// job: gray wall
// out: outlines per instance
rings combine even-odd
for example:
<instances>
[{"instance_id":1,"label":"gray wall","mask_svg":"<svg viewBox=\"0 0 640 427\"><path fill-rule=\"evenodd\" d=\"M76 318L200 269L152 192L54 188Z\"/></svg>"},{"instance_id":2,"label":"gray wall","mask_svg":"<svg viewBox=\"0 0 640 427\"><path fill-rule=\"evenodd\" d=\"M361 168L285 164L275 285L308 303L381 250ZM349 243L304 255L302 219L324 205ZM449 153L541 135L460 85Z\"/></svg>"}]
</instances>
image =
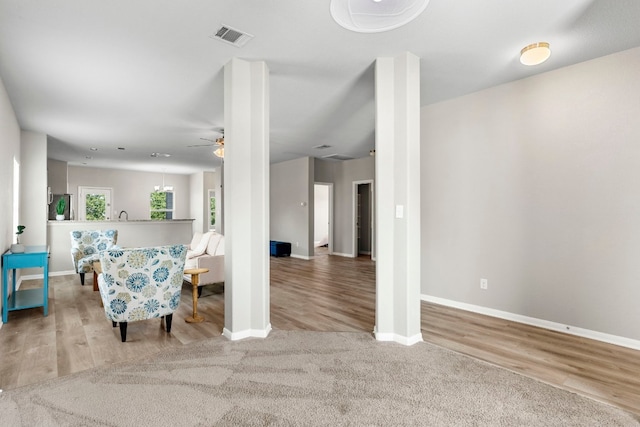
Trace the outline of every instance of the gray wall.
<instances>
[{"instance_id":1,"label":"gray wall","mask_svg":"<svg viewBox=\"0 0 640 427\"><path fill-rule=\"evenodd\" d=\"M68 179L67 172L67 162L51 159L47 159L47 184L53 194L63 194L67 193L67 183Z\"/></svg>"},{"instance_id":2,"label":"gray wall","mask_svg":"<svg viewBox=\"0 0 640 427\"><path fill-rule=\"evenodd\" d=\"M292 255L307 257L313 256L314 251L313 244L313 178L314 164L313 159L306 157L270 165L270 240L290 242L292 246Z\"/></svg>"},{"instance_id":3,"label":"gray wall","mask_svg":"<svg viewBox=\"0 0 640 427\"><path fill-rule=\"evenodd\" d=\"M640 181L640 47L616 54L422 108L422 255L423 275L421 290L423 294L504 311L636 340L640 339L640 261L640 193L637 186ZM480 278L488 278L488 290L480 290Z\"/></svg>"},{"instance_id":4,"label":"gray wall","mask_svg":"<svg viewBox=\"0 0 640 427\"><path fill-rule=\"evenodd\" d=\"M354 231L353 222L354 218L353 205L354 190L353 181L374 180L375 166L374 157L369 157L338 162L329 160L315 159L315 182L334 183L334 253L352 256L357 256L357 251L354 247Z\"/></svg>"},{"instance_id":5,"label":"gray wall","mask_svg":"<svg viewBox=\"0 0 640 427\"><path fill-rule=\"evenodd\" d=\"M209 190L216 190L217 184L219 172L199 172L189 175L190 187L190 218L194 218L193 227L194 231L206 232L210 230L209 219Z\"/></svg>"},{"instance_id":6,"label":"gray wall","mask_svg":"<svg viewBox=\"0 0 640 427\"><path fill-rule=\"evenodd\" d=\"M154 186L163 184L163 173L142 172L114 169L96 168L76 166L68 166L68 192L74 196L73 208L77 218L77 202L78 186L108 187L113 188L112 213L112 218L117 220L118 214L122 209L128 212L129 220L150 219L149 194L154 191ZM164 184L174 187L174 200L175 204L174 219L183 219L190 218L190 175L172 174L164 174Z\"/></svg>"}]
</instances>

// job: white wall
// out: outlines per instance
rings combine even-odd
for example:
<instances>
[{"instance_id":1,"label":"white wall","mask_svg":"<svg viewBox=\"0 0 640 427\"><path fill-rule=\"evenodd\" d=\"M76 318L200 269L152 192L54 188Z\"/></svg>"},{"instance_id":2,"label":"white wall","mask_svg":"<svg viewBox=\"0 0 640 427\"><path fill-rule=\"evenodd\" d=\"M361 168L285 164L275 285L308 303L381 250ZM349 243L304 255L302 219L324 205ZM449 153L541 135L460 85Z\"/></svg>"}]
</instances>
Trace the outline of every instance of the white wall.
<instances>
[{"instance_id":1,"label":"white wall","mask_svg":"<svg viewBox=\"0 0 640 427\"><path fill-rule=\"evenodd\" d=\"M0 248L3 254L15 240L15 227L18 224L13 224L14 194L14 179L13 175L14 167L14 159L20 161L20 128L2 79L0 77L0 149L2 153L0 160L0 199L6 202L0 204Z\"/></svg>"},{"instance_id":2,"label":"white wall","mask_svg":"<svg viewBox=\"0 0 640 427\"><path fill-rule=\"evenodd\" d=\"M45 134L27 131L21 131L21 171L20 223L26 227L20 242L26 245L46 245L47 231L46 227L48 214L47 193L47 138ZM34 269L41 272L41 269Z\"/></svg>"},{"instance_id":3,"label":"white wall","mask_svg":"<svg viewBox=\"0 0 640 427\"><path fill-rule=\"evenodd\" d=\"M190 218L190 180L189 175L142 172L114 169L96 168L76 166L68 166L68 187L69 193L74 195L73 200L73 207L77 218L77 202L78 186L109 187L113 188L112 203L112 219L117 219L119 212L123 210L127 211L130 220L150 219L149 197L156 185L162 186L164 174L164 185L174 186L174 200L175 206L174 219L183 219Z\"/></svg>"},{"instance_id":4,"label":"white wall","mask_svg":"<svg viewBox=\"0 0 640 427\"><path fill-rule=\"evenodd\" d=\"M190 217L194 218L193 227L194 231L207 232L204 228L206 224L206 216L203 216L205 206L204 195L204 181L203 172L197 172L189 176L190 194Z\"/></svg>"},{"instance_id":5,"label":"white wall","mask_svg":"<svg viewBox=\"0 0 640 427\"><path fill-rule=\"evenodd\" d=\"M209 190L216 190L217 172L199 172L189 175L190 185L190 217L194 219L193 225L194 231L206 232L210 230L209 217ZM221 201L217 200L218 204Z\"/></svg>"},{"instance_id":6,"label":"white wall","mask_svg":"<svg viewBox=\"0 0 640 427\"><path fill-rule=\"evenodd\" d=\"M640 48L630 50L422 108L422 142L422 294L481 306L636 340L640 339L640 263L638 259L640 252L640 123ZM479 289L480 278L488 278L488 290Z\"/></svg>"}]
</instances>

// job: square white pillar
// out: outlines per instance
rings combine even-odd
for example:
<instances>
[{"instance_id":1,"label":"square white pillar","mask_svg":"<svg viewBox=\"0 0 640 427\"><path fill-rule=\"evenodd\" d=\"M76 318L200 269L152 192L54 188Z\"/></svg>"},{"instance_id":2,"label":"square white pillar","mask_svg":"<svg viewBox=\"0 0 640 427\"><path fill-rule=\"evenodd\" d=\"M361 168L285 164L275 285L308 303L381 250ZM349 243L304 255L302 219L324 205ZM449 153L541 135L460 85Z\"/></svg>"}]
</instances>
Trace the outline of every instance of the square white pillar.
<instances>
[{"instance_id":1,"label":"square white pillar","mask_svg":"<svg viewBox=\"0 0 640 427\"><path fill-rule=\"evenodd\" d=\"M225 247L225 323L223 334L233 340L249 337L266 337L271 329L270 321L269 268L269 81L268 68L264 62L250 62L234 58L225 65L225 101L224 213Z\"/></svg>"},{"instance_id":2,"label":"square white pillar","mask_svg":"<svg viewBox=\"0 0 640 427\"><path fill-rule=\"evenodd\" d=\"M376 178L377 240L376 281L376 324L374 332L377 340L394 341L407 345L422 341L420 318L420 287L421 279L420 250L420 66L418 57L409 52L392 58L377 58L375 67L376 113Z\"/></svg>"}]
</instances>

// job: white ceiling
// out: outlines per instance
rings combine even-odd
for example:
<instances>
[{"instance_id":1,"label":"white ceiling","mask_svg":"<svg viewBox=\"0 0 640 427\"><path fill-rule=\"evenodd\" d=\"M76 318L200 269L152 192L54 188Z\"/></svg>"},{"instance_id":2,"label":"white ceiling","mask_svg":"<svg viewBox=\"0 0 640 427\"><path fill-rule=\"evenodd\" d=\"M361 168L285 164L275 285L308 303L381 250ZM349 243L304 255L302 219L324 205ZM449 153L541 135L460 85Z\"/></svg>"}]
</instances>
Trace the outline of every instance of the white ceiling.
<instances>
[{"instance_id":1,"label":"white ceiling","mask_svg":"<svg viewBox=\"0 0 640 427\"><path fill-rule=\"evenodd\" d=\"M640 45L640 0L431 0L425 11L411 23L395 30L373 34L352 33L335 23L329 13L329 0L94 0L0 0L0 74L22 128L50 135L48 157L79 165L183 173L212 169L219 164L210 147L188 147L219 136L215 129L223 126L223 67L232 57L265 61L270 69L271 162L276 162L303 156L319 157L336 153L357 158L365 156L374 146L374 58L409 51L421 57L421 105L426 105ZM539 41L549 41L553 53L548 62L536 67L524 67L517 58L521 47ZM255 35L245 47L238 48L210 38L221 23ZM152 151L172 154L169 158L150 158ZM328 150L313 149L318 144L333 145Z\"/></svg>"}]
</instances>

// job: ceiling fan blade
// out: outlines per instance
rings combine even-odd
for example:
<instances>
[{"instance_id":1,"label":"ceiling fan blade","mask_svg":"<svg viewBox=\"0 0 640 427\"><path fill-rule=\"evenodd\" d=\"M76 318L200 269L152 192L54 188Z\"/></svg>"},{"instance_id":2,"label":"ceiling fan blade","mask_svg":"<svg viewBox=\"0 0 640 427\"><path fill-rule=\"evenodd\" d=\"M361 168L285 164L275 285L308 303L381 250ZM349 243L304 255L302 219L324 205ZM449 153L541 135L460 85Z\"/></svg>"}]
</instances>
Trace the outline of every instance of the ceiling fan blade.
<instances>
[{"instance_id":1,"label":"ceiling fan blade","mask_svg":"<svg viewBox=\"0 0 640 427\"><path fill-rule=\"evenodd\" d=\"M186 146L189 148L200 147L208 147L218 145L214 143L210 143L208 144L200 144L190 145Z\"/></svg>"}]
</instances>

